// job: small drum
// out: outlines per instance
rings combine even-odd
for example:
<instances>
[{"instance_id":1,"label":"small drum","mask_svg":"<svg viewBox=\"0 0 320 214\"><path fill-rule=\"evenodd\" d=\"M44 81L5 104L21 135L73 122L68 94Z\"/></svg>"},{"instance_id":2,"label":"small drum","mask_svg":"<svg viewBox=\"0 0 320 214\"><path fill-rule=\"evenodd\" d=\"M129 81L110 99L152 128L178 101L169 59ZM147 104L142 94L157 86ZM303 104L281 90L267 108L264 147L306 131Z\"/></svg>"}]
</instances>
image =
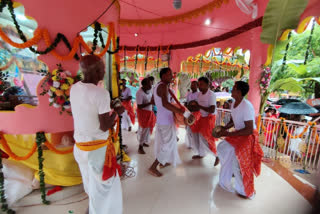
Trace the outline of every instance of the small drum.
<instances>
[{"instance_id":1,"label":"small drum","mask_svg":"<svg viewBox=\"0 0 320 214\"><path fill-rule=\"evenodd\" d=\"M216 138L219 138L218 133L222 131L222 126L217 126L213 129L212 134L212 136Z\"/></svg>"},{"instance_id":2,"label":"small drum","mask_svg":"<svg viewBox=\"0 0 320 214\"><path fill-rule=\"evenodd\" d=\"M175 123L176 124L180 126L181 125L189 125L189 126L193 124L194 123L196 118L191 114L188 119L183 116L182 114L174 113L174 117ZM178 108L180 108L182 107L175 103L173 103L174 106Z\"/></svg>"},{"instance_id":3,"label":"small drum","mask_svg":"<svg viewBox=\"0 0 320 214\"><path fill-rule=\"evenodd\" d=\"M111 103L111 106L114 108L121 107L121 100L118 98L114 99Z\"/></svg>"},{"instance_id":4,"label":"small drum","mask_svg":"<svg viewBox=\"0 0 320 214\"><path fill-rule=\"evenodd\" d=\"M191 112L195 112L200 110L200 109L197 104L197 102L193 100L194 101L190 101L187 106L187 107L190 111Z\"/></svg>"}]
</instances>

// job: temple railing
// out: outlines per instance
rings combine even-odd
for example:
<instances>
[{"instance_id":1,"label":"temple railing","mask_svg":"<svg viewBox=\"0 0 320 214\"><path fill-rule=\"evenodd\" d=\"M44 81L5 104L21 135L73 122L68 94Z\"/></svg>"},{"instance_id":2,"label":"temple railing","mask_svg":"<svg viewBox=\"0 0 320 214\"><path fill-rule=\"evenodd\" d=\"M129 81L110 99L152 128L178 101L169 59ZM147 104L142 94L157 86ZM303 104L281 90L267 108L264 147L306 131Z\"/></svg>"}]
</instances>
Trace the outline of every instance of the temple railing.
<instances>
[{"instance_id":1,"label":"temple railing","mask_svg":"<svg viewBox=\"0 0 320 214\"><path fill-rule=\"evenodd\" d=\"M304 169L309 169L313 170L320 169L320 126L313 123L309 123L293 121L281 119L264 117L258 116L256 120L257 127L259 134L259 141L263 149L265 157L280 161L283 164L288 167L292 166L295 167L300 167ZM226 125L229 121L231 117L230 110L218 109L216 119L216 125Z\"/></svg>"}]
</instances>

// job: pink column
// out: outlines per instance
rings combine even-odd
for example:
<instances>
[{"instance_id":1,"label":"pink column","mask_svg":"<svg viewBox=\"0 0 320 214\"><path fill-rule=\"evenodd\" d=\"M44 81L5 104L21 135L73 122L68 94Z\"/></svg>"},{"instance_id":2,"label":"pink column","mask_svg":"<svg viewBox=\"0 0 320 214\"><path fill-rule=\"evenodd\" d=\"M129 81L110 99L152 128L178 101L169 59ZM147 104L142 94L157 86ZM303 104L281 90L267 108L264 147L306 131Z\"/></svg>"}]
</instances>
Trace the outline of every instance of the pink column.
<instances>
[{"instance_id":1,"label":"pink column","mask_svg":"<svg viewBox=\"0 0 320 214\"><path fill-rule=\"evenodd\" d=\"M261 43L260 39L260 35L262 31L262 27L258 28L252 32L252 46L250 60L250 73L249 80L250 90L248 96L248 98L253 105L255 109L255 113L258 114L259 112L260 100L261 102L260 89L259 85L260 77L262 72L261 65L262 65L266 62L268 45L266 44Z\"/></svg>"}]
</instances>

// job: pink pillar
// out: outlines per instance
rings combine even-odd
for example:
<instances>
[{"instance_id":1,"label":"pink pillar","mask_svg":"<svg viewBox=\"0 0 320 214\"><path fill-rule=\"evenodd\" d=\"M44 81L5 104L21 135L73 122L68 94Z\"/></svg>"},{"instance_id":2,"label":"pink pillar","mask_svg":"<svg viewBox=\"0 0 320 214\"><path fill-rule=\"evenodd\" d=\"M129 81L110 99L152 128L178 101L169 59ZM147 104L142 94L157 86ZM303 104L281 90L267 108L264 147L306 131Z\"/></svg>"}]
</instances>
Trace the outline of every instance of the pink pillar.
<instances>
[{"instance_id":1,"label":"pink pillar","mask_svg":"<svg viewBox=\"0 0 320 214\"><path fill-rule=\"evenodd\" d=\"M260 33L262 32L262 28L260 26L259 30L252 32L253 33L252 38L252 46L250 60L250 73L249 80L250 90L248 96L248 98L253 105L255 110L255 113L258 114L261 100L259 83L261 74L262 72L261 65L265 64L267 57L267 53L268 45L266 44L261 43L260 38Z\"/></svg>"}]
</instances>

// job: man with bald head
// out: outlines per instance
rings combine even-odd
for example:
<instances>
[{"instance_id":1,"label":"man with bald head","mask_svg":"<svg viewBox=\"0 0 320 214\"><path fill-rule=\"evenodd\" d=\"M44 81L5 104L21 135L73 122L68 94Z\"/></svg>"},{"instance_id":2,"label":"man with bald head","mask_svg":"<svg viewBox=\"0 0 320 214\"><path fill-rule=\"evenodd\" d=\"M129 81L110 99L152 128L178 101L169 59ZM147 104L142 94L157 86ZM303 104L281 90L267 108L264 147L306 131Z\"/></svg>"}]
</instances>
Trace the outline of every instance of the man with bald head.
<instances>
[{"instance_id":1,"label":"man with bald head","mask_svg":"<svg viewBox=\"0 0 320 214\"><path fill-rule=\"evenodd\" d=\"M103 214L107 213L118 214L122 214L122 192L120 180L117 168L116 158L114 155L113 141L109 138L110 132L113 127L117 119L119 114L123 113L124 107L119 107L112 110L110 103L110 96L108 91L98 85L103 81L105 70L105 66L103 62L98 56L92 55L88 55L81 58L80 63L80 68L85 78L72 86L70 94L70 99L74 123L74 138L76 142L74 149L74 155L81 172L84 188L89 197L89 207L87 213L98 214ZM106 154L110 158L110 153L112 157L112 164L106 164Z\"/></svg>"}]
</instances>

